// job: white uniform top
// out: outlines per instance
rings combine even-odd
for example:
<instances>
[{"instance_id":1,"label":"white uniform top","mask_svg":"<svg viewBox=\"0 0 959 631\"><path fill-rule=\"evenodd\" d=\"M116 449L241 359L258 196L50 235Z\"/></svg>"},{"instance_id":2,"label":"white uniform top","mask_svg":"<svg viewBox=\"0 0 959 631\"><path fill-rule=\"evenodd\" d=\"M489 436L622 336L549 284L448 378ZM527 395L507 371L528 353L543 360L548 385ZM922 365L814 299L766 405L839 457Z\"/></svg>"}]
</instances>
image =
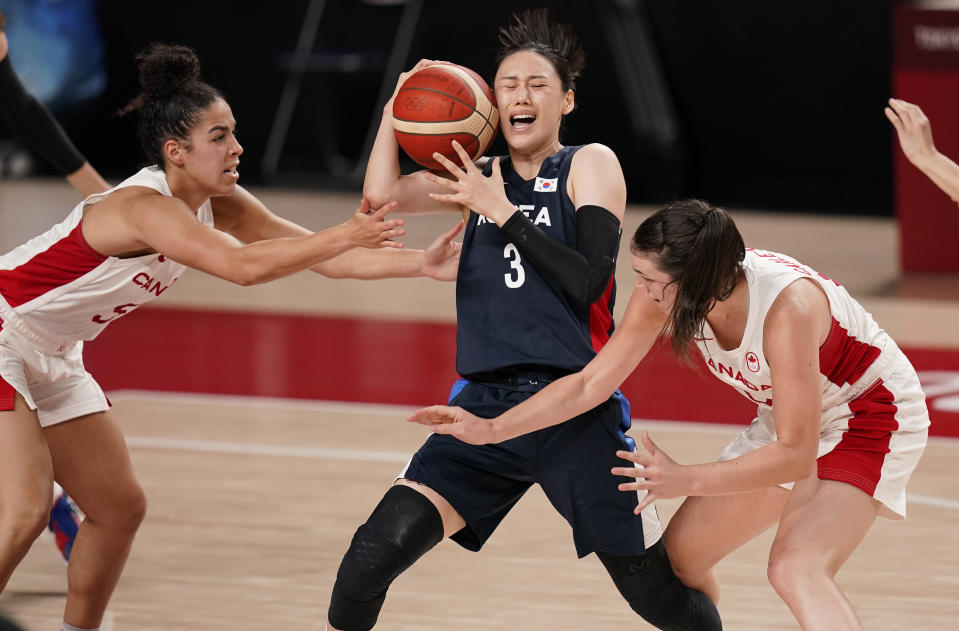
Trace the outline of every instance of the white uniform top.
<instances>
[{"instance_id":1,"label":"white uniform top","mask_svg":"<svg viewBox=\"0 0 959 631\"><path fill-rule=\"evenodd\" d=\"M171 192L163 171L155 166L143 169L111 190L91 196L77 205L67 218L44 233L0 257L0 320L46 353L58 354L77 341L93 339L113 320L162 294L187 268L159 253L127 258L102 255L91 248L83 236L81 222L86 208L100 201L117 189L133 186L148 187L170 197ZM213 225L212 207L208 199L197 211L197 220L207 225Z\"/></svg>"},{"instance_id":2,"label":"white uniform top","mask_svg":"<svg viewBox=\"0 0 959 631\"><path fill-rule=\"evenodd\" d=\"M838 283L788 256L763 250L747 249L743 265L748 291L748 317L741 344L735 349L725 350L718 344L708 322L704 324L704 339L696 338L696 342L710 371L717 377L763 408L771 408L774 395L769 367L763 352L763 332L766 315L781 291L797 279L808 278L818 283L827 296L832 316L832 327L820 351L822 406L824 411L852 400L883 376L883 369L905 357L897 345L864 308Z\"/></svg>"},{"instance_id":3,"label":"white uniform top","mask_svg":"<svg viewBox=\"0 0 959 631\"><path fill-rule=\"evenodd\" d=\"M870 314L838 283L787 256L768 251L748 249L743 264L748 293L748 316L741 344L733 350L721 349L710 326L705 322L702 339L695 339L710 372L758 405L757 419L720 454L719 461L732 459L775 441L774 396L769 366L763 352L763 331L766 315L781 291L793 282L804 277L818 283L827 296L832 317L831 331L820 348L820 386L822 399L817 468L818 478L852 484L881 502L880 515L904 519L906 511L905 486L925 446L929 416L915 369L888 334L878 326Z\"/></svg>"}]
</instances>

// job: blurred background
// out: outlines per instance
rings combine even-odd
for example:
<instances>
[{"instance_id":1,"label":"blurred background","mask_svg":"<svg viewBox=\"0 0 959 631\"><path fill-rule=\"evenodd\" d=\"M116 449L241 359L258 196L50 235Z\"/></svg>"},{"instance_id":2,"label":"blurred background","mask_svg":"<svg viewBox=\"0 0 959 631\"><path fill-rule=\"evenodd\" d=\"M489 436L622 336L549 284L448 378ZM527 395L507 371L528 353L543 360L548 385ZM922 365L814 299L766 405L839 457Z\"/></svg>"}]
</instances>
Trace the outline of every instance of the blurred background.
<instances>
[{"instance_id":1,"label":"blurred background","mask_svg":"<svg viewBox=\"0 0 959 631\"><path fill-rule=\"evenodd\" d=\"M893 0L810 0L790 3L759 0L609 0L537 2L422 0L283 0L279 2L166 0L161 7L119 0L0 0L0 8L7 14L12 60L24 82L52 109L92 164L115 181L131 173L142 161L131 121L113 116L137 91L134 55L152 40L186 44L198 50L205 79L222 90L234 109L244 150L243 183L352 190L358 188L371 133L398 74L423 57L455 61L490 77L498 30L514 12L527 7L549 6L558 19L574 25L587 51L587 67L577 86L577 111L567 120L567 143L595 141L613 146L624 165L631 203L656 203L682 196L700 196L719 204L744 208L888 216L893 214L891 128L881 112L891 90ZM26 164L8 140L3 145L4 173L43 173L47 168L40 159Z\"/></svg>"}]
</instances>

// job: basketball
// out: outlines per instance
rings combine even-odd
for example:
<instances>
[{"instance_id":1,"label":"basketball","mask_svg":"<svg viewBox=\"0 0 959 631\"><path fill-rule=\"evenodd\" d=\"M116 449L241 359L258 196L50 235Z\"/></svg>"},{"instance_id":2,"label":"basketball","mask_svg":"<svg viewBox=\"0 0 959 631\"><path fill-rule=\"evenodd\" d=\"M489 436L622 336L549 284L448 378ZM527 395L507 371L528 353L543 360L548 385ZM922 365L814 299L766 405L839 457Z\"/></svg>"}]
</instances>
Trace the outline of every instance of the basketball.
<instances>
[{"instance_id":1,"label":"basketball","mask_svg":"<svg viewBox=\"0 0 959 631\"><path fill-rule=\"evenodd\" d=\"M441 165L433 159L432 154L438 152L459 165L460 161L451 144L456 139L474 161L484 154L494 139L498 126L498 111L493 102L491 90L478 74L462 66L438 64L420 70L408 77L397 92L392 111L394 132L400 146L417 163L429 169L443 169Z\"/></svg>"}]
</instances>

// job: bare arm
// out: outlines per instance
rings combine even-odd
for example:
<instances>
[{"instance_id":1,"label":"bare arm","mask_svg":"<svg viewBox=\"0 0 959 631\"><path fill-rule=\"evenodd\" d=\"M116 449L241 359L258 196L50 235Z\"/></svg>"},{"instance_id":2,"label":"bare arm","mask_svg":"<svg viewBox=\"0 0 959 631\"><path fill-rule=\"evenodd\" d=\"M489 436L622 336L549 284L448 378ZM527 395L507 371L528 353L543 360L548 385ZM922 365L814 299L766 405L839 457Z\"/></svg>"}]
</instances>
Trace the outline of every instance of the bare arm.
<instances>
[{"instance_id":1,"label":"bare arm","mask_svg":"<svg viewBox=\"0 0 959 631\"><path fill-rule=\"evenodd\" d=\"M67 182L85 198L90 195L103 192L111 188L110 186L96 170L88 162L84 162L80 168L66 176Z\"/></svg>"},{"instance_id":2,"label":"bare arm","mask_svg":"<svg viewBox=\"0 0 959 631\"><path fill-rule=\"evenodd\" d=\"M885 114L896 130L902 151L909 161L928 177L955 202L959 203L959 165L936 149L933 140L930 123L921 108L913 104L897 99L890 99L889 105L885 110Z\"/></svg>"},{"instance_id":3,"label":"bare arm","mask_svg":"<svg viewBox=\"0 0 959 631\"><path fill-rule=\"evenodd\" d=\"M276 279L310 267L356 247L400 247L391 238L398 235L399 220L385 219L392 206L388 205L372 214L362 207L349 221L332 228L308 235L272 238L244 244L229 233L198 223L194 212L181 201L138 186L114 192L104 200L90 207L83 221L84 235L92 247L105 254L118 254L147 250L159 252L180 263L242 285L256 284Z\"/></svg>"},{"instance_id":4,"label":"bare arm","mask_svg":"<svg viewBox=\"0 0 959 631\"><path fill-rule=\"evenodd\" d=\"M587 205L593 205L602 207L617 217L621 225L624 217L627 191L625 181L621 166L615 153L605 145L594 143L583 147L573 156L568 183L569 194L577 209Z\"/></svg>"},{"instance_id":5,"label":"bare arm","mask_svg":"<svg viewBox=\"0 0 959 631\"><path fill-rule=\"evenodd\" d=\"M331 278L349 278L367 280L389 278L427 276L440 280L455 280L460 246L451 240L460 232L460 225L438 236L426 250L414 250L387 248L379 249L355 248L312 266L311 270ZM212 199L217 227L231 234L245 244L268 239L305 236L312 234L308 229L276 215L246 190L238 186L233 196Z\"/></svg>"},{"instance_id":6,"label":"bare arm","mask_svg":"<svg viewBox=\"0 0 959 631\"><path fill-rule=\"evenodd\" d=\"M802 479L815 472L821 414L819 348L828 333L829 309L826 297L811 281L799 280L785 289L768 312L764 326L764 354L771 370L774 418L777 437L775 441L732 460L685 466L675 463L644 434L643 439L648 454L617 452L618 456L642 466L617 467L612 470L614 474L638 479L618 486L623 491L647 490L648 494L638 506L637 513L655 500L690 495L715 495L740 492Z\"/></svg>"},{"instance_id":7,"label":"bare arm","mask_svg":"<svg viewBox=\"0 0 959 631\"><path fill-rule=\"evenodd\" d=\"M407 175L402 174L399 161L400 148L395 136L392 123L392 107L396 92L409 75L425 67L439 62L428 60L421 60L415 67L399 76L394 94L384 107L381 120L368 163L363 186L363 195L375 208L394 200L398 202L397 212L406 214L450 211L461 212L461 206L431 199L428 194L432 192L440 192L442 189L428 181L424 176L428 171L420 171Z\"/></svg>"},{"instance_id":8,"label":"bare arm","mask_svg":"<svg viewBox=\"0 0 959 631\"><path fill-rule=\"evenodd\" d=\"M22 139L54 166L83 197L108 190L110 186L79 152L65 132L47 108L28 92L21 82L7 59L8 45L5 33L0 29L0 115Z\"/></svg>"},{"instance_id":9,"label":"bare arm","mask_svg":"<svg viewBox=\"0 0 959 631\"><path fill-rule=\"evenodd\" d=\"M611 338L597 356L579 372L564 377L550 384L537 394L493 419L487 420L475 416L458 407L435 406L417 411L407 420L430 426L433 432L452 435L464 441L475 444L495 443L564 422L595 407L610 397L646 355L661 330L664 315L644 291L637 289L633 293L623 319Z\"/></svg>"}]
</instances>

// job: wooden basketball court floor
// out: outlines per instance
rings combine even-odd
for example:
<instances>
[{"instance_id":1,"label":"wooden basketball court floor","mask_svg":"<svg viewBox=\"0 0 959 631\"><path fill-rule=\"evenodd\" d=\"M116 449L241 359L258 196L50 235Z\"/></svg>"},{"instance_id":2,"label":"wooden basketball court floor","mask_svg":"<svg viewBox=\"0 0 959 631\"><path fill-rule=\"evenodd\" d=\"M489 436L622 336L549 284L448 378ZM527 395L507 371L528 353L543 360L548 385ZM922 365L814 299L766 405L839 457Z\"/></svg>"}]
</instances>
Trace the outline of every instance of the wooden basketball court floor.
<instances>
[{"instance_id":1,"label":"wooden basketball court floor","mask_svg":"<svg viewBox=\"0 0 959 631\"><path fill-rule=\"evenodd\" d=\"M149 511L104 623L103 630L253 630L321 629L336 569L352 535L427 432L402 420L412 407L382 404L153 391L148 389L108 391L129 443L134 463L149 500ZM568 528L536 488L519 503L481 553L469 553L445 541L394 583L377 628L402 631L629 629L650 628L628 610L594 556L576 560ZM959 629L959 493L955 484L959 439L934 436L910 484L909 520L901 523L880 519L837 577L869 629ZM955 276L904 276L898 268L896 227L892 220L735 212L748 245L787 252L844 283L903 346L959 350L959 282ZM453 286L423 279L366 282L323 279L309 272L264 286L242 289L192 271L163 295L160 304L194 309L320 315L447 323L454 321ZM727 630L796 629L796 623L765 580L765 560L773 534L768 532L721 562L718 571L723 593L720 608ZM57 629L64 601L65 569L50 539L40 539L0 596L0 610L35 631ZM59 220L75 202L70 189L54 180L0 181L0 249L7 250ZM742 426L643 420L642 407L634 402L634 437L645 428L681 463L712 460ZM263 199L277 212L311 228L324 228L347 218L359 195L261 191ZM410 219L408 244L420 247L455 218L432 216ZM620 310L633 286L628 257L623 256L618 270ZM391 347L357 349L371 365L391 362ZM623 231L627 238L651 208L630 207ZM659 502L660 515L668 520L679 501ZM959 394L950 376L941 394ZM175 330L146 332L154 336L177 335ZM446 375L452 366L435 367Z\"/></svg>"}]
</instances>

